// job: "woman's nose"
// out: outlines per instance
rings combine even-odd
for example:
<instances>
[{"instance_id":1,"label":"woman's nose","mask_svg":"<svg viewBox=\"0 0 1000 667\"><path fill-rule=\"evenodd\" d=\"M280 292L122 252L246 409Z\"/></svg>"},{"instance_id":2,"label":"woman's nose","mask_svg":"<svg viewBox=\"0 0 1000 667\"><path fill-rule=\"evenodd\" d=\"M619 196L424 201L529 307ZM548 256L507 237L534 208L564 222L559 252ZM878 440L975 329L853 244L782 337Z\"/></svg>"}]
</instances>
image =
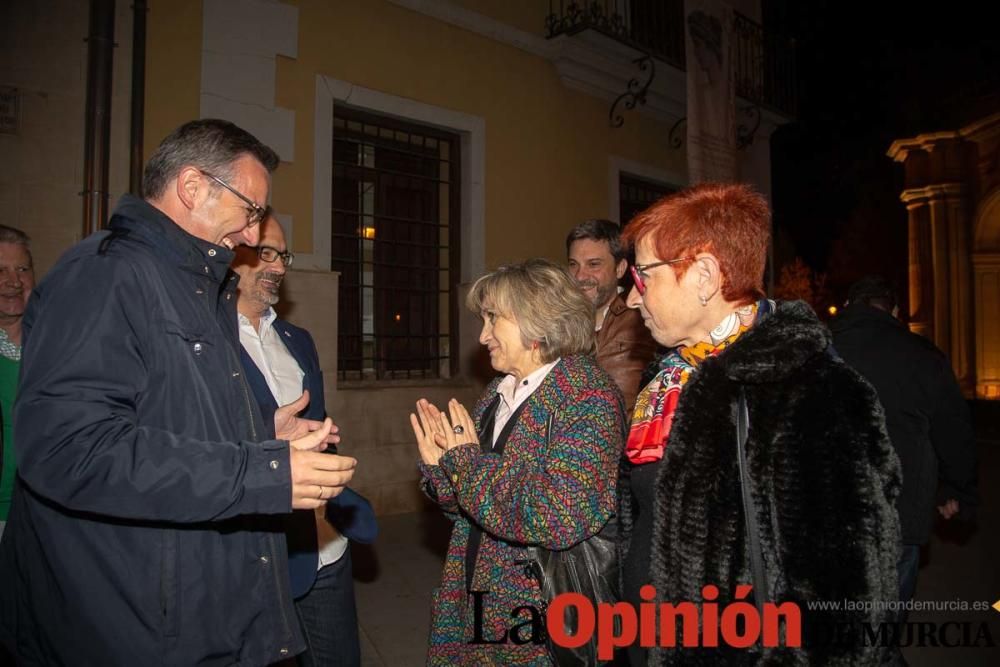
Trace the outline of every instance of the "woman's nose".
<instances>
[{"instance_id":1,"label":"woman's nose","mask_svg":"<svg viewBox=\"0 0 1000 667\"><path fill-rule=\"evenodd\" d=\"M627 296L626 301L626 305L630 308L638 308L638 307L642 300L642 297L638 290L637 286L633 284Z\"/></svg>"}]
</instances>

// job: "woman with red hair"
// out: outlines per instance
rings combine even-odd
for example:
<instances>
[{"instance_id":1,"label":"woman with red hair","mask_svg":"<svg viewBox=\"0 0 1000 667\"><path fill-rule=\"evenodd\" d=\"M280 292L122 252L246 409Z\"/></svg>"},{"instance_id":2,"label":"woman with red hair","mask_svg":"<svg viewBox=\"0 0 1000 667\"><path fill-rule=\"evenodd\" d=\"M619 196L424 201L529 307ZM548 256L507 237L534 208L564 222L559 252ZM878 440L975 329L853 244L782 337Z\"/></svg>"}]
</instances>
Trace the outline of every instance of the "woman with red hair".
<instances>
[{"instance_id":1,"label":"woman with red hair","mask_svg":"<svg viewBox=\"0 0 1000 667\"><path fill-rule=\"evenodd\" d=\"M753 664L774 660L783 664L877 665L884 649L857 642L821 641L838 624L874 624L887 619L887 612L859 603L857 611L814 612L806 604L816 600L897 600L895 567L899 528L894 502L900 485L899 465L888 440L876 394L866 382L834 355L828 330L803 302L777 303L763 299L762 283L770 228L769 207L762 196L742 184L703 184L666 197L636 217L626 228L622 238L635 246L634 284L626 303L639 310L653 337L667 349L651 382L640 392L632 417L620 490L623 598L635 605L650 601L652 583L656 602L703 604L706 586L718 587L718 610L737 600L737 584L752 584L751 604L795 602L800 608L803 645L738 649L701 640L699 649L629 647L631 664ZM658 645L670 642L662 633Z\"/></svg>"}]
</instances>

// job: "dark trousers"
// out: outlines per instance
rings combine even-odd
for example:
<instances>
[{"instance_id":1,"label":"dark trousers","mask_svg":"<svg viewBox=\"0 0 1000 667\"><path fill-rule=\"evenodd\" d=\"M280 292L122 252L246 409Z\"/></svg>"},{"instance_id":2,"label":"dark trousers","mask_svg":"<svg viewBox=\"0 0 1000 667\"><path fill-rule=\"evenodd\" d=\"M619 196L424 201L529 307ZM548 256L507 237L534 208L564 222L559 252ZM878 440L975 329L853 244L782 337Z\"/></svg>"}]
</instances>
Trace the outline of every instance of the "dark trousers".
<instances>
[{"instance_id":1,"label":"dark trousers","mask_svg":"<svg viewBox=\"0 0 1000 667\"><path fill-rule=\"evenodd\" d=\"M360 663L360 653L356 607L355 603L350 548L338 561L319 570L315 584L306 595L296 601L296 607L307 645L307 651L297 657L298 667L357 667Z\"/></svg>"},{"instance_id":2,"label":"dark trousers","mask_svg":"<svg viewBox=\"0 0 1000 667\"><path fill-rule=\"evenodd\" d=\"M904 602L911 600L915 593L917 576L919 568L920 556L920 545L908 544L902 544L897 569L899 584L899 599ZM900 611L897 617L897 622L905 623L907 618L907 611Z\"/></svg>"},{"instance_id":3,"label":"dark trousers","mask_svg":"<svg viewBox=\"0 0 1000 667\"><path fill-rule=\"evenodd\" d=\"M917 576L919 568L920 556L920 545L902 543L900 547L900 554L897 564L897 571L899 587L899 601L906 602L912 599L915 593ZM906 667L908 664L899 647L894 647L885 655L886 664L890 664L896 667ZM900 624L906 624L908 616L908 611L901 609L894 615L893 622Z\"/></svg>"}]
</instances>

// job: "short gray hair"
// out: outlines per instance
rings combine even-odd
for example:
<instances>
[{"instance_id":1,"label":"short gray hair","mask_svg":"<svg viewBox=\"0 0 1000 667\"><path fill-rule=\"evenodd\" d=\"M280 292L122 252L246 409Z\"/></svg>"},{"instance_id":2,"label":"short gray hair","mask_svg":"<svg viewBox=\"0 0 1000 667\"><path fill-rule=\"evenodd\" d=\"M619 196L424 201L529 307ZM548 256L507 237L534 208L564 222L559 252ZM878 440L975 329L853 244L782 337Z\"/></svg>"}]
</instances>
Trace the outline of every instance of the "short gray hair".
<instances>
[{"instance_id":1,"label":"short gray hair","mask_svg":"<svg viewBox=\"0 0 1000 667\"><path fill-rule=\"evenodd\" d=\"M217 119L202 119L186 123L175 130L162 141L145 166L142 183L142 196L148 200L155 200L163 195L171 178L175 177L184 167L189 165L227 181L231 180L233 163L242 156L248 155L258 160L270 173L280 164L278 155L248 132L228 121Z\"/></svg>"},{"instance_id":2,"label":"short gray hair","mask_svg":"<svg viewBox=\"0 0 1000 667\"><path fill-rule=\"evenodd\" d=\"M593 354L596 349L594 332L595 320L594 306L563 268L545 259L530 259L521 263L502 266L478 279L472 287L466 300L467 307L478 314L485 310L493 310L498 314L515 320L519 326L523 345L530 348L532 342L538 341L542 360L547 364L559 357L574 354Z\"/></svg>"},{"instance_id":3,"label":"short gray hair","mask_svg":"<svg viewBox=\"0 0 1000 667\"><path fill-rule=\"evenodd\" d=\"M8 243L22 245L29 251L30 256L30 239L26 233L19 229L0 224L0 243Z\"/></svg>"}]
</instances>

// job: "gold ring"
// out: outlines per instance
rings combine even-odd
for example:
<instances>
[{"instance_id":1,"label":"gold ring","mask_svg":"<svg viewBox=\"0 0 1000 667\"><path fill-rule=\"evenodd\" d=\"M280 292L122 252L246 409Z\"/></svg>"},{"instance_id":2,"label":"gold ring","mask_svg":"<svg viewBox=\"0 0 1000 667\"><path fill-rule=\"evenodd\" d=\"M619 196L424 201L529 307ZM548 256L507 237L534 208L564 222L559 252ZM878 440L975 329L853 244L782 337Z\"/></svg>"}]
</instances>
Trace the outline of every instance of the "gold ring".
<instances>
[{"instance_id":1,"label":"gold ring","mask_svg":"<svg viewBox=\"0 0 1000 667\"><path fill-rule=\"evenodd\" d=\"M319 485L320 493L319 491L318 499L323 499L323 497L324 487L321 485Z\"/></svg>"}]
</instances>

